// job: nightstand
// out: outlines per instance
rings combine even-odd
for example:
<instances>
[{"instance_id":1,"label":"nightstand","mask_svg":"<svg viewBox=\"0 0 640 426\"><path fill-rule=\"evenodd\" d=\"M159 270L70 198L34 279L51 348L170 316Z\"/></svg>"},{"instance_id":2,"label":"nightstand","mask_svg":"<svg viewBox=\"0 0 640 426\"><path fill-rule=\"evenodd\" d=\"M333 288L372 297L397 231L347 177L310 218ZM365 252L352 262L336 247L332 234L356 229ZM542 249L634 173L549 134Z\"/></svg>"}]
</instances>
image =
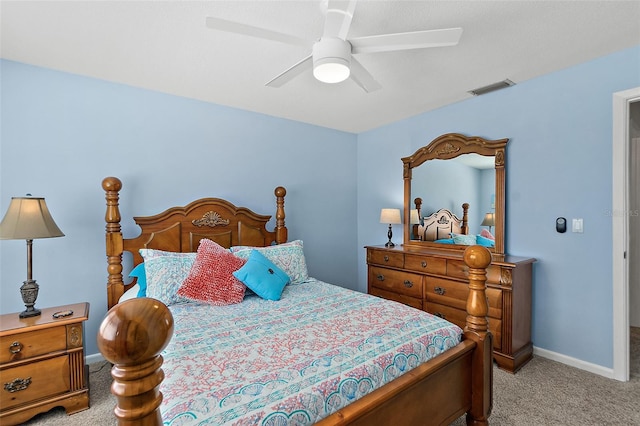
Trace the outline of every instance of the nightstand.
<instances>
[{"instance_id":1,"label":"nightstand","mask_svg":"<svg viewBox=\"0 0 640 426\"><path fill-rule=\"evenodd\" d=\"M85 364L84 335L84 322L88 319L89 303L74 304L43 309L40 316L19 319L18 313L0 316L0 406L0 425L13 425L21 423L40 413L48 411L54 407L62 406L70 414L89 408L89 390L88 369ZM53 318L53 313L71 311L70 315Z\"/></svg>"}]
</instances>

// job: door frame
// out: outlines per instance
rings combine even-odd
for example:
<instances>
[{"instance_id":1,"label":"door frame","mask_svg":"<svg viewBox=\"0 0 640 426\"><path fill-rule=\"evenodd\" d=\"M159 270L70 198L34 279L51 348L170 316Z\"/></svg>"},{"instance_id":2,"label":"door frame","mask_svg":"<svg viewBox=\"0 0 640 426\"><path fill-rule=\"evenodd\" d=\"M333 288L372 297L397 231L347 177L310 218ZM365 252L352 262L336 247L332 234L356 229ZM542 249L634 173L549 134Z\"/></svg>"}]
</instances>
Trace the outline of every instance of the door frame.
<instances>
[{"instance_id":1,"label":"door frame","mask_svg":"<svg viewBox=\"0 0 640 426\"><path fill-rule=\"evenodd\" d=\"M613 378L622 381L629 381L630 350L629 341L629 272L628 263L625 257L628 250L629 208L629 132L630 124L629 120L630 104L635 101L640 101L640 86L632 89L614 93L613 102L612 201L612 208L611 212L613 243L612 251L613 261Z\"/></svg>"}]
</instances>

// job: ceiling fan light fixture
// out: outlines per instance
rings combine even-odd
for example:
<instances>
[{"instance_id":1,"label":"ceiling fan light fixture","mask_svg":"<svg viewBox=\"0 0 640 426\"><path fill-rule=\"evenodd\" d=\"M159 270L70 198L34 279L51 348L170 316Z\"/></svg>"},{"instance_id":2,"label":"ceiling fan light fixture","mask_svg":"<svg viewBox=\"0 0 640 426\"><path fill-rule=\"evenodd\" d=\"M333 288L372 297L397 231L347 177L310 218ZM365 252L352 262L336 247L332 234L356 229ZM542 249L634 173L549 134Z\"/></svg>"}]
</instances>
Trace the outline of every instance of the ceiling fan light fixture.
<instances>
[{"instance_id":1,"label":"ceiling fan light fixture","mask_svg":"<svg viewBox=\"0 0 640 426\"><path fill-rule=\"evenodd\" d=\"M350 72L349 63L340 58L325 58L314 62L314 68L313 73L315 78L320 81L326 83L339 83L349 78Z\"/></svg>"},{"instance_id":2,"label":"ceiling fan light fixture","mask_svg":"<svg viewBox=\"0 0 640 426\"><path fill-rule=\"evenodd\" d=\"M350 67L351 45L344 40L337 38L323 38L314 44L313 49L313 73L315 78L320 81L326 83L339 83L350 77Z\"/></svg>"}]
</instances>

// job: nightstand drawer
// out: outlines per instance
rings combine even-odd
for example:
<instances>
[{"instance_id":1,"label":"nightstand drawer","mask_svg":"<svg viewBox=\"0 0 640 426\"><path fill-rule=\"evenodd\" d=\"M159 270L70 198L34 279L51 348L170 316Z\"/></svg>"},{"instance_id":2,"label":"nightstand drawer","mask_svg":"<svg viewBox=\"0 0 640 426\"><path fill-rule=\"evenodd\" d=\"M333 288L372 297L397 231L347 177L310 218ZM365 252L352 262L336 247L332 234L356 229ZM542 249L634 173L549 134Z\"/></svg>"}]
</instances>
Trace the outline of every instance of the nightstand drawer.
<instances>
[{"instance_id":1,"label":"nightstand drawer","mask_svg":"<svg viewBox=\"0 0 640 426\"><path fill-rule=\"evenodd\" d=\"M404 257L403 253L394 252L387 250L368 250L368 263L399 268L402 268L404 263Z\"/></svg>"},{"instance_id":2,"label":"nightstand drawer","mask_svg":"<svg viewBox=\"0 0 640 426\"><path fill-rule=\"evenodd\" d=\"M425 256L410 254L405 254L405 268L408 269L419 272L443 275L446 275L446 259Z\"/></svg>"},{"instance_id":3,"label":"nightstand drawer","mask_svg":"<svg viewBox=\"0 0 640 426\"><path fill-rule=\"evenodd\" d=\"M413 274L395 270L376 267L369 267L369 282L371 286L416 298L422 298L423 294L422 276L417 274Z\"/></svg>"},{"instance_id":4,"label":"nightstand drawer","mask_svg":"<svg viewBox=\"0 0 640 426\"><path fill-rule=\"evenodd\" d=\"M62 351L66 350L66 326L58 326L49 328L21 333L17 333L13 335L0 337L0 363L4 364L13 361L23 360L56 351Z\"/></svg>"},{"instance_id":5,"label":"nightstand drawer","mask_svg":"<svg viewBox=\"0 0 640 426\"><path fill-rule=\"evenodd\" d=\"M58 394L62 394L70 390L69 358L67 354L53 358L21 366L0 370L0 382L2 386L0 393L0 404L3 410L15 406Z\"/></svg>"}]
</instances>

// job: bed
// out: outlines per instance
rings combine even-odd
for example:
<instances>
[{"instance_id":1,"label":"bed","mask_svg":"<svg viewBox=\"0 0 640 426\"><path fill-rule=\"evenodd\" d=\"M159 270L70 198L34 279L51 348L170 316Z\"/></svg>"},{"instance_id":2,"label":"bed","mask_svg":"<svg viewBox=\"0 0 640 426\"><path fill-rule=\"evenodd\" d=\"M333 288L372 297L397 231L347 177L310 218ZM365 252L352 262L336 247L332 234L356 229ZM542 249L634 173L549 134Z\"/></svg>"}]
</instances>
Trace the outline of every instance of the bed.
<instances>
[{"instance_id":1,"label":"bed","mask_svg":"<svg viewBox=\"0 0 640 426\"><path fill-rule=\"evenodd\" d=\"M492 337L487 328L486 270L492 255L480 246L469 246L464 257L469 267L468 317L464 331L444 320L407 306L325 283L303 273L302 241L288 241L284 206L285 188L276 187L275 229L266 230L272 216L262 215L218 198L202 198L183 207L172 207L155 216L133 218L142 231L136 238L123 238L118 204L122 181L110 176L101 182L106 195L107 298L109 311L101 324L97 344L104 357L112 363L112 392L118 401L114 413L120 425L185 424L283 425L288 424L351 425L448 424L466 413L467 424L487 425L492 403ZM289 280L276 297L263 294L264 288L245 276L247 287L238 303L219 304L215 297L236 297L233 286L208 298L208 291L198 287L195 296L186 290L203 264L215 269L223 262L206 263L211 251L223 257L244 258L244 262L233 274L244 271L257 253L271 261L270 274L285 272ZM178 280L173 273L154 273L156 263L167 262L164 256L190 272L177 291L158 293L152 281L163 277L165 283ZM142 265L147 272L147 295L139 295L139 282L124 283L123 254L131 253L133 266ZM190 296L177 302L170 297Z\"/></svg>"}]
</instances>

